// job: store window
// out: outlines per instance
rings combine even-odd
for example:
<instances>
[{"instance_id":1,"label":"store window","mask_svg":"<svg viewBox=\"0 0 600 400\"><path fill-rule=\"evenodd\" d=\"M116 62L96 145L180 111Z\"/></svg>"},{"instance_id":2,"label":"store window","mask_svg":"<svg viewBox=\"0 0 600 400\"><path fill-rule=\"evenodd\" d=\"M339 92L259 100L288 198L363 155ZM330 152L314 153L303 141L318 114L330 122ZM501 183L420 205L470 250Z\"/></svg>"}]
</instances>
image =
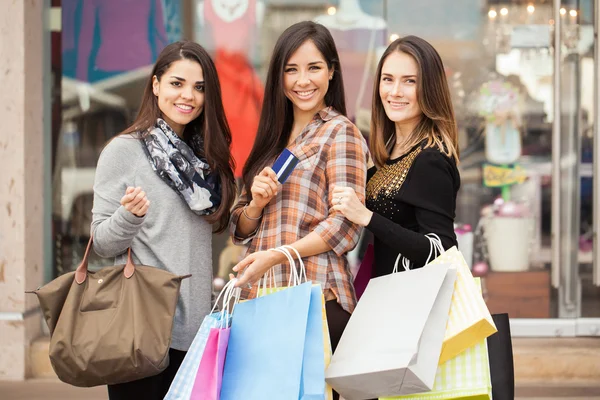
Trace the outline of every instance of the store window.
<instances>
[{"instance_id":1,"label":"store window","mask_svg":"<svg viewBox=\"0 0 600 400\"><path fill-rule=\"evenodd\" d=\"M552 1L490 0L486 2L471 0L452 1L426 0L417 2L403 2L401 7L392 7L393 1L387 1L386 16L392 35L416 34L426 39L438 49L445 63L460 133L462 184L457 203L457 233L460 247L476 275L482 276L488 305L493 312L509 312L512 318L535 318L597 316L598 290L591 285L592 241L592 181L591 168L593 113L593 22L591 1L563 1L558 10ZM556 15L559 15L560 75L554 69ZM552 239L553 214L561 219L561 238ZM557 168L560 172L561 190L554 193L553 172ZM553 159L553 137L557 133L562 151ZM553 194L561 198L553 205ZM560 113L560 123L556 124L556 113ZM559 82L559 96L555 77Z\"/></svg>"},{"instance_id":2,"label":"store window","mask_svg":"<svg viewBox=\"0 0 600 400\"><path fill-rule=\"evenodd\" d=\"M54 80L53 113L53 177L52 181L53 199L54 275L59 275L74 269L81 260L89 237L95 168L100 153L106 143L128 125L137 111L144 84L159 52L169 43L180 39L182 34L182 2L177 0L53 0L53 6L60 7L62 16L62 30L59 38L53 41L53 73L60 78ZM112 260L103 260L92 253L90 268L111 264Z\"/></svg>"},{"instance_id":3,"label":"store window","mask_svg":"<svg viewBox=\"0 0 600 400\"><path fill-rule=\"evenodd\" d=\"M502 0L423 0L417 1L365 0L62 0L62 90L59 98L60 130L54 134L54 219L57 275L76 267L89 236L94 168L103 145L133 119L148 71L161 48L188 32L212 54L221 80L225 110L234 137L233 148L237 178L254 142L270 55L278 36L290 25L303 20L314 20L328 27L337 43L346 85L348 114L368 140L375 67L385 47L396 38L410 34L420 36L432 43L443 57L456 114L460 137L462 186L457 201L456 230L460 248L475 275L484 276L484 289L491 311L509 311L512 317L546 318L559 316L558 295L551 285L552 176L552 146L556 109L553 37L556 11L551 0L516 1ZM593 105L593 75L593 23L591 1L563 2L560 10L562 69L561 137L567 141L574 136L581 145L581 176L566 180L581 189L574 201L581 201L573 238L583 279L584 315L595 316L593 310L600 297L586 276L591 274L592 182L591 170ZM216 274L226 279L230 268L239 260L241 249L232 245L225 234L216 236L213 257ZM361 247L350 256L354 266L358 265Z\"/></svg>"}]
</instances>

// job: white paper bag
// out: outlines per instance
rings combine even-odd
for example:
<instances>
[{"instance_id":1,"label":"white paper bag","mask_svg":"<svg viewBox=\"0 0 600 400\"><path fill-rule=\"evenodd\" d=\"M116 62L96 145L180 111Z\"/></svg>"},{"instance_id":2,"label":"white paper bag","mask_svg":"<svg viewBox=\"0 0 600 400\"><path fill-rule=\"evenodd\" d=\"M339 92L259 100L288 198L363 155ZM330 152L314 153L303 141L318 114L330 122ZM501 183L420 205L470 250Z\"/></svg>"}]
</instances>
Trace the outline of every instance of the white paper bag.
<instances>
[{"instance_id":1,"label":"white paper bag","mask_svg":"<svg viewBox=\"0 0 600 400\"><path fill-rule=\"evenodd\" d=\"M326 373L326 381L347 400L357 400L397 396L428 391L433 387L456 279L456 270L449 264L440 264L433 267L412 270L371 279L343 334Z\"/></svg>"}]
</instances>

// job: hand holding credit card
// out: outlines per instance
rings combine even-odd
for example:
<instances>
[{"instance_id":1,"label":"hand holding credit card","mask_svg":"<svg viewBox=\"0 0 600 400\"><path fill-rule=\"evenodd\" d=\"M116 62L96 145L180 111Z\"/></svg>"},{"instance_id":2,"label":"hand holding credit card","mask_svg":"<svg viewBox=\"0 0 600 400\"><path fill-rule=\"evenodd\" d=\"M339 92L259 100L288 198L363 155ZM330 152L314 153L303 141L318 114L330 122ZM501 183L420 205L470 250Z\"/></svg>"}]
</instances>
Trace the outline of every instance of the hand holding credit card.
<instances>
[{"instance_id":1,"label":"hand holding credit card","mask_svg":"<svg viewBox=\"0 0 600 400\"><path fill-rule=\"evenodd\" d=\"M299 161L297 157L290 151L286 147L275 162L272 168L276 174L279 182L282 184L286 181Z\"/></svg>"}]
</instances>

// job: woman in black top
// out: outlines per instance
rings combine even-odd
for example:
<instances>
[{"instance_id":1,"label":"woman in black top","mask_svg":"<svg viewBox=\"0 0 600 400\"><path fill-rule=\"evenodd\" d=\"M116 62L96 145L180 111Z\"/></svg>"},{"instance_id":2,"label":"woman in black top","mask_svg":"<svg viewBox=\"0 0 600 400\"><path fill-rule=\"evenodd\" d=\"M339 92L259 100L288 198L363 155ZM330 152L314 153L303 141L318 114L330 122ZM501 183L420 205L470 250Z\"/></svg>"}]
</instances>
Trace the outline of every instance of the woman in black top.
<instances>
[{"instance_id":1,"label":"woman in black top","mask_svg":"<svg viewBox=\"0 0 600 400\"><path fill-rule=\"evenodd\" d=\"M460 184L460 178L457 166L459 157L456 124L450 95L442 61L436 50L426 41L413 35L394 41L384 52L377 69L377 83L373 96L370 147L374 163L369 169L365 203L366 208L351 188L337 186L333 193L335 208L351 221L367 228L374 234L375 265L374 277L391 273L397 261L410 265L410 269L421 267L434 258L430 237L439 237L443 248L447 249L458 244L453 226L455 217L456 197Z\"/></svg>"}]
</instances>

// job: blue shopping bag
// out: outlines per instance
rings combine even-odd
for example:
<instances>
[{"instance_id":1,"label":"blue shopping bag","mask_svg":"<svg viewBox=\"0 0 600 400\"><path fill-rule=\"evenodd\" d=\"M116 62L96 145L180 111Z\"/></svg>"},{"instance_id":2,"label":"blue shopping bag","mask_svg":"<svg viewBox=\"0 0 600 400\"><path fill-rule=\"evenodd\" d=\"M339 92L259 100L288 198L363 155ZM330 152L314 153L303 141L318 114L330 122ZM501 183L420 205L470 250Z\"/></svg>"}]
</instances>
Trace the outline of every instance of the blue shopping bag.
<instances>
[{"instance_id":1,"label":"blue shopping bag","mask_svg":"<svg viewBox=\"0 0 600 400\"><path fill-rule=\"evenodd\" d=\"M221 392L221 400L234 400L299 399L301 380L309 311L311 300L312 283L308 282L279 292L238 304L234 310L225 364Z\"/></svg>"},{"instance_id":2,"label":"blue shopping bag","mask_svg":"<svg viewBox=\"0 0 600 400\"><path fill-rule=\"evenodd\" d=\"M326 391L325 382L325 365L323 329L323 319L324 321L322 298L322 290L320 285L313 285L311 288L311 295L304 349L301 382L300 393L299 400L324 400Z\"/></svg>"}]
</instances>

